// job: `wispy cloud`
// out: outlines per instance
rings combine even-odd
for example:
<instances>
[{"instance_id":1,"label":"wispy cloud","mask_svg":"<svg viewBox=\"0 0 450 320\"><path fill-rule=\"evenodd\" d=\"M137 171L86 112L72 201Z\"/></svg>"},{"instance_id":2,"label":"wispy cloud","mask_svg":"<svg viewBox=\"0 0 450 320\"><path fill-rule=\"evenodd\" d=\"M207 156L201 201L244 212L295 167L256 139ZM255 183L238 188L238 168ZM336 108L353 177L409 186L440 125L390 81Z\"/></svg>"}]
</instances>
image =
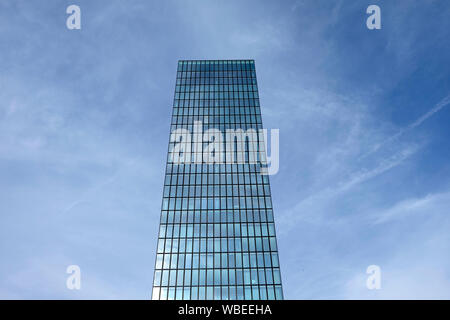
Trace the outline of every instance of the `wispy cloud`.
<instances>
[{"instance_id":1,"label":"wispy cloud","mask_svg":"<svg viewBox=\"0 0 450 320\"><path fill-rule=\"evenodd\" d=\"M332 220L327 219L327 213L326 206L337 197L356 188L359 185L384 173L400 165L405 160L415 154L420 148L420 146L414 145L400 151L389 158L381 160L375 167L368 169L364 169L356 171L348 175L347 179L339 182L333 187L328 187L315 193L300 201L291 209L280 217L277 222L280 230L280 235L288 232L295 228L295 224L303 221L314 222L318 224L326 224Z\"/></svg>"},{"instance_id":2,"label":"wispy cloud","mask_svg":"<svg viewBox=\"0 0 450 320\"><path fill-rule=\"evenodd\" d=\"M427 112L412 123L398 131L397 133L389 137L383 141L374 145L370 150L361 156L360 159L364 158L373 153L377 151L384 146L394 141L406 133L421 125L422 123L449 104L450 104L450 95L448 95L433 107Z\"/></svg>"},{"instance_id":3,"label":"wispy cloud","mask_svg":"<svg viewBox=\"0 0 450 320\"><path fill-rule=\"evenodd\" d=\"M428 216L438 214L444 214L450 206L450 193L439 193L437 194L429 194L423 197L403 200L386 210L374 213L370 217L370 218L374 224L381 224L390 222L395 220L408 218L417 215L423 214L425 219Z\"/></svg>"},{"instance_id":4,"label":"wispy cloud","mask_svg":"<svg viewBox=\"0 0 450 320\"><path fill-rule=\"evenodd\" d=\"M89 197L93 196L96 192L97 191L106 186L112 183L117 179L119 175L124 169L124 167L121 167L113 174L107 178L99 182L92 187L87 190L80 198L72 202L62 210L62 214L66 214L76 206L86 201ZM123 166L127 167L132 166L135 162L135 160L128 160L126 164Z\"/></svg>"},{"instance_id":5,"label":"wispy cloud","mask_svg":"<svg viewBox=\"0 0 450 320\"><path fill-rule=\"evenodd\" d=\"M450 295L450 263L447 257L447 253L450 249L450 236L448 232L450 221L448 210L450 203L450 191L440 193L430 194L420 197L403 200L385 209L380 209L367 217L372 224L372 228L379 228L384 231L386 243L377 250L383 250L376 256L371 257L370 261L379 265L381 269L381 289L372 291L364 287L367 276L362 269L349 272L349 277L343 288L343 296L352 299L447 299Z\"/></svg>"}]
</instances>

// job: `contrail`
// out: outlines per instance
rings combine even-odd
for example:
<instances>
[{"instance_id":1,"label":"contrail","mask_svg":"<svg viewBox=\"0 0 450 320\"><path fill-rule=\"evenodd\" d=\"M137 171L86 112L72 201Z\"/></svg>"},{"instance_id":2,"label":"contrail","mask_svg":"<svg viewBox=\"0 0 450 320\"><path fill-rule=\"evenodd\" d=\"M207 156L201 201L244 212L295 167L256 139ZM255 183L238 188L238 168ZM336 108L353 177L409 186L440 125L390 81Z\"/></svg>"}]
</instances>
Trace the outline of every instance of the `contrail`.
<instances>
[{"instance_id":1,"label":"contrail","mask_svg":"<svg viewBox=\"0 0 450 320\"><path fill-rule=\"evenodd\" d=\"M449 94L425 114L409 125L398 132L392 136L381 142L373 146L371 150L359 157L359 159L365 158L367 156L375 152L383 146L388 143L396 139L402 135L406 132L411 130L420 125L426 120L447 105L450 104L450 94Z\"/></svg>"},{"instance_id":2,"label":"contrail","mask_svg":"<svg viewBox=\"0 0 450 320\"><path fill-rule=\"evenodd\" d=\"M63 209L61 214L65 214L81 203L85 202L88 197L88 196L107 185L113 183L117 178L123 169L123 168L128 166L132 166L135 164L135 160L130 160L126 162L124 166L120 168L113 174L90 189L83 195L78 199L72 202L67 206Z\"/></svg>"},{"instance_id":3,"label":"contrail","mask_svg":"<svg viewBox=\"0 0 450 320\"><path fill-rule=\"evenodd\" d=\"M327 199L332 199L358 185L376 177L400 165L405 160L416 153L421 147L417 145L415 146L410 146L398 152L389 158L383 160L375 167L368 170L364 169L351 174L348 179L338 184L334 187L328 187L300 201L287 213L283 216L279 217L277 221L278 226L282 226L280 235L288 233L299 219L308 219L309 222L317 221L324 218L324 213L317 215L317 211L321 210L320 205L327 202ZM302 215L297 214L301 212L307 213ZM319 204L319 209L315 206Z\"/></svg>"},{"instance_id":4,"label":"contrail","mask_svg":"<svg viewBox=\"0 0 450 320\"><path fill-rule=\"evenodd\" d=\"M435 113L441 110L442 108L450 103L450 95L449 95L445 98L434 107L428 112L413 123L406 128L410 129L414 128L418 126Z\"/></svg>"}]
</instances>

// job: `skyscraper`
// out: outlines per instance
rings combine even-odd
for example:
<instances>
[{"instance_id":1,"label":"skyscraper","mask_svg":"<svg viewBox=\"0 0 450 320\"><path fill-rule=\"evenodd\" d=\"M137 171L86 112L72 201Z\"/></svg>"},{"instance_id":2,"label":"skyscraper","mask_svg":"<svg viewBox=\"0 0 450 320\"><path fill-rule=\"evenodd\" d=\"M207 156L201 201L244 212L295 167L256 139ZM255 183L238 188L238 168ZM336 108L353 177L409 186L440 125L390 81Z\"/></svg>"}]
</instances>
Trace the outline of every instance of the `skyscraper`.
<instances>
[{"instance_id":1,"label":"skyscraper","mask_svg":"<svg viewBox=\"0 0 450 320\"><path fill-rule=\"evenodd\" d=\"M180 60L178 65L166 170L152 294L153 299L215 300L240 299L256 300L269 299L283 299L278 253L269 181L268 175L264 173L266 150L262 124L254 60Z\"/></svg>"}]
</instances>

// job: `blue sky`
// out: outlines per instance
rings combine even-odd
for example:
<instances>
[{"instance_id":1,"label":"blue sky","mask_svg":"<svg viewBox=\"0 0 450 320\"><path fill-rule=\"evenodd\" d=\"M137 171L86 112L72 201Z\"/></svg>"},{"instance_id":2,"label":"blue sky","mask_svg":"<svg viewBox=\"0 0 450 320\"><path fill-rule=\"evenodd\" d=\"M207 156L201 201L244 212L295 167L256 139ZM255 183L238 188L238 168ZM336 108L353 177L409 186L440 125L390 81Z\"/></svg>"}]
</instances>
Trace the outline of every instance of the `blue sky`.
<instances>
[{"instance_id":1,"label":"blue sky","mask_svg":"<svg viewBox=\"0 0 450 320\"><path fill-rule=\"evenodd\" d=\"M255 58L264 126L280 129L280 171L271 180L285 298L294 299L450 298L450 141L450 4L445 0L403 1L125 1L0 1L0 298L80 299L149 298L152 277L177 59ZM67 30L65 8L72 3L81 6L82 30ZM381 7L382 30L367 30L365 9L372 3ZM66 267L72 264L81 266L82 290L66 289ZM376 264L382 271L381 290L366 289L366 267Z\"/></svg>"}]
</instances>

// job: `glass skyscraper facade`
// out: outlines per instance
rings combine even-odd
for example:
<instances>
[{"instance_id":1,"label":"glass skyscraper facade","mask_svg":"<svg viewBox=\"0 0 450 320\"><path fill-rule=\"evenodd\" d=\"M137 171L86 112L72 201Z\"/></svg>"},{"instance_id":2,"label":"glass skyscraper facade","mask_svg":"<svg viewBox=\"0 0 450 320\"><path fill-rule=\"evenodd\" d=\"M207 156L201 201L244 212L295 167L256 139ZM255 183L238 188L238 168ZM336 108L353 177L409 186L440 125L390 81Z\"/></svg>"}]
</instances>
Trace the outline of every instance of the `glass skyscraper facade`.
<instances>
[{"instance_id":1,"label":"glass skyscraper facade","mask_svg":"<svg viewBox=\"0 0 450 320\"><path fill-rule=\"evenodd\" d=\"M258 155L264 158L265 150L261 135L249 134L244 137L243 147L239 150L238 139L231 135L216 135L227 131L260 132L262 124L254 60L180 60L178 65L166 170L152 294L152 299L217 300L262 300L283 299L283 295L269 181L268 175L261 174L262 161L252 161L252 145L261 145ZM220 142L224 150L236 150L232 157L216 158L212 161L205 161L205 149L215 156L222 152L221 146L212 151L206 147L210 141ZM173 136L177 129L181 134ZM185 143L180 150L179 143Z\"/></svg>"}]
</instances>

